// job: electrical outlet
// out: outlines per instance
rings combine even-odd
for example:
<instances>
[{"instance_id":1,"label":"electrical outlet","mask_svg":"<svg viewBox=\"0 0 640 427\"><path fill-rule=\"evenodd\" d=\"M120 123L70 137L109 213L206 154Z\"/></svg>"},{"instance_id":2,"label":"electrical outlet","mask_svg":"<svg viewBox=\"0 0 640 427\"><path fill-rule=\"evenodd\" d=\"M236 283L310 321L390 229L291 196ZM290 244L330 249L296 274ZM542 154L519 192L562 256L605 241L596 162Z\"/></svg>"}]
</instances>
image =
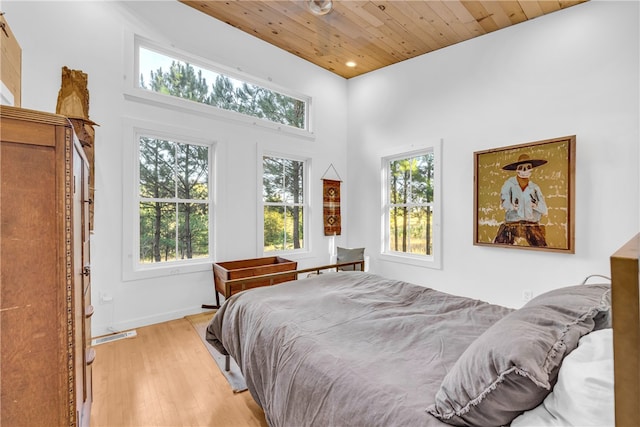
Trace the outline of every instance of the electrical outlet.
<instances>
[{"instance_id":1,"label":"electrical outlet","mask_svg":"<svg viewBox=\"0 0 640 427\"><path fill-rule=\"evenodd\" d=\"M531 290L524 290L522 294L522 296L523 302L527 302L531 300L533 297L533 291Z\"/></svg>"},{"instance_id":2,"label":"electrical outlet","mask_svg":"<svg viewBox=\"0 0 640 427\"><path fill-rule=\"evenodd\" d=\"M110 303L113 301L113 297L109 294L101 292L99 295L100 302L101 304Z\"/></svg>"}]
</instances>

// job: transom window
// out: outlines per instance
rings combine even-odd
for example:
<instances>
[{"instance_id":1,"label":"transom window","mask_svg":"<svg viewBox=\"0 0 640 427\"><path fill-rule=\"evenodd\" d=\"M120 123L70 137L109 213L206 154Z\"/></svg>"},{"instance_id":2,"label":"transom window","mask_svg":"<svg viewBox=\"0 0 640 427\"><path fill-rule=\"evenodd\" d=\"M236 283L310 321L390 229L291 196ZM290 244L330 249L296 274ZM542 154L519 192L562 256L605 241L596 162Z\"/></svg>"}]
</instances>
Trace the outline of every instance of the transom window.
<instances>
[{"instance_id":1,"label":"transom window","mask_svg":"<svg viewBox=\"0 0 640 427\"><path fill-rule=\"evenodd\" d=\"M263 175L262 182L263 220L263 252L267 252L296 250L305 248L305 232L306 204L305 183L306 165L305 161L265 155L262 160Z\"/></svg>"},{"instance_id":2,"label":"transom window","mask_svg":"<svg viewBox=\"0 0 640 427\"><path fill-rule=\"evenodd\" d=\"M139 179L138 184L139 240L139 264L167 263L184 260L209 258L210 248L210 186L209 177L210 151L208 146L201 145L150 135L140 135L138 141Z\"/></svg>"},{"instance_id":3,"label":"transom window","mask_svg":"<svg viewBox=\"0 0 640 427\"><path fill-rule=\"evenodd\" d=\"M137 42L139 81L137 86L150 91L180 98L248 116L299 129L308 130L308 100L300 99L270 88L247 81L219 71L210 65L200 65L177 54L169 54Z\"/></svg>"}]
</instances>

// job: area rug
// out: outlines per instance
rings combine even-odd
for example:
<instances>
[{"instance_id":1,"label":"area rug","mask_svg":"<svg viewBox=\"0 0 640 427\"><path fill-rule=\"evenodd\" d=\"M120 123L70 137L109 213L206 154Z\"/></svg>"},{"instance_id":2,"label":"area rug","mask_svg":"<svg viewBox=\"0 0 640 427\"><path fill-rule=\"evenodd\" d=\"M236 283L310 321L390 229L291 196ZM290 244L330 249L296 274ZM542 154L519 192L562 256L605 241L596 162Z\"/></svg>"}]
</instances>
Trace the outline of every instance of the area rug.
<instances>
[{"instance_id":1,"label":"area rug","mask_svg":"<svg viewBox=\"0 0 640 427\"><path fill-rule=\"evenodd\" d=\"M208 312L195 315L185 316L185 317L192 325L201 339L204 345L211 355L222 373L226 378L234 393L238 393L247 390L246 382L236 362L231 357L230 364L230 371L225 371L225 356L219 352L210 344L206 340L205 336L206 328L215 312Z\"/></svg>"}]
</instances>

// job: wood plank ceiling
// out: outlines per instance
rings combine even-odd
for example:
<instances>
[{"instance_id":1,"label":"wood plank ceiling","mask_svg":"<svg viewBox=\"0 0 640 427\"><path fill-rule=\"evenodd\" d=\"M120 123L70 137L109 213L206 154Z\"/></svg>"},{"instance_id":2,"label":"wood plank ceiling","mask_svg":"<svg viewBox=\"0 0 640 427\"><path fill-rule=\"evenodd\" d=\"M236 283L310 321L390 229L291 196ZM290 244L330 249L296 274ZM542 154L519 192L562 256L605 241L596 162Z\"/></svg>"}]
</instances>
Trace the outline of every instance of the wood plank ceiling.
<instances>
[{"instance_id":1,"label":"wood plank ceiling","mask_svg":"<svg viewBox=\"0 0 640 427\"><path fill-rule=\"evenodd\" d=\"M407 0L376 0L370 1L348 0L333 0L333 10L326 15L318 16L310 12L307 0L178 0L189 6L345 78L350 78L479 36L584 2L589 0ZM351 67L347 65L350 60L357 65Z\"/></svg>"}]
</instances>

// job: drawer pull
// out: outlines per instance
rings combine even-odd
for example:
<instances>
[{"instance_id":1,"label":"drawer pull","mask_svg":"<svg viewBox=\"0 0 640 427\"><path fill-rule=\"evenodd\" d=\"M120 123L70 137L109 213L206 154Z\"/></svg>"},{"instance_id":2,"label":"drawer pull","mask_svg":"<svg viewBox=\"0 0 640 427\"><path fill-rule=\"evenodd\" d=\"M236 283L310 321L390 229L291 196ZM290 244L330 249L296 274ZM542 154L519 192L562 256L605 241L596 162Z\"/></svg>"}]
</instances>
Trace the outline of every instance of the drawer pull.
<instances>
[{"instance_id":1,"label":"drawer pull","mask_svg":"<svg viewBox=\"0 0 640 427\"><path fill-rule=\"evenodd\" d=\"M87 349L85 360L87 366L91 365L94 361L96 356L96 353L94 348L91 347Z\"/></svg>"},{"instance_id":2,"label":"drawer pull","mask_svg":"<svg viewBox=\"0 0 640 427\"><path fill-rule=\"evenodd\" d=\"M92 305L90 305L85 308L85 318L90 318L94 313L94 306Z\"/></svg>"}]
</instances>

